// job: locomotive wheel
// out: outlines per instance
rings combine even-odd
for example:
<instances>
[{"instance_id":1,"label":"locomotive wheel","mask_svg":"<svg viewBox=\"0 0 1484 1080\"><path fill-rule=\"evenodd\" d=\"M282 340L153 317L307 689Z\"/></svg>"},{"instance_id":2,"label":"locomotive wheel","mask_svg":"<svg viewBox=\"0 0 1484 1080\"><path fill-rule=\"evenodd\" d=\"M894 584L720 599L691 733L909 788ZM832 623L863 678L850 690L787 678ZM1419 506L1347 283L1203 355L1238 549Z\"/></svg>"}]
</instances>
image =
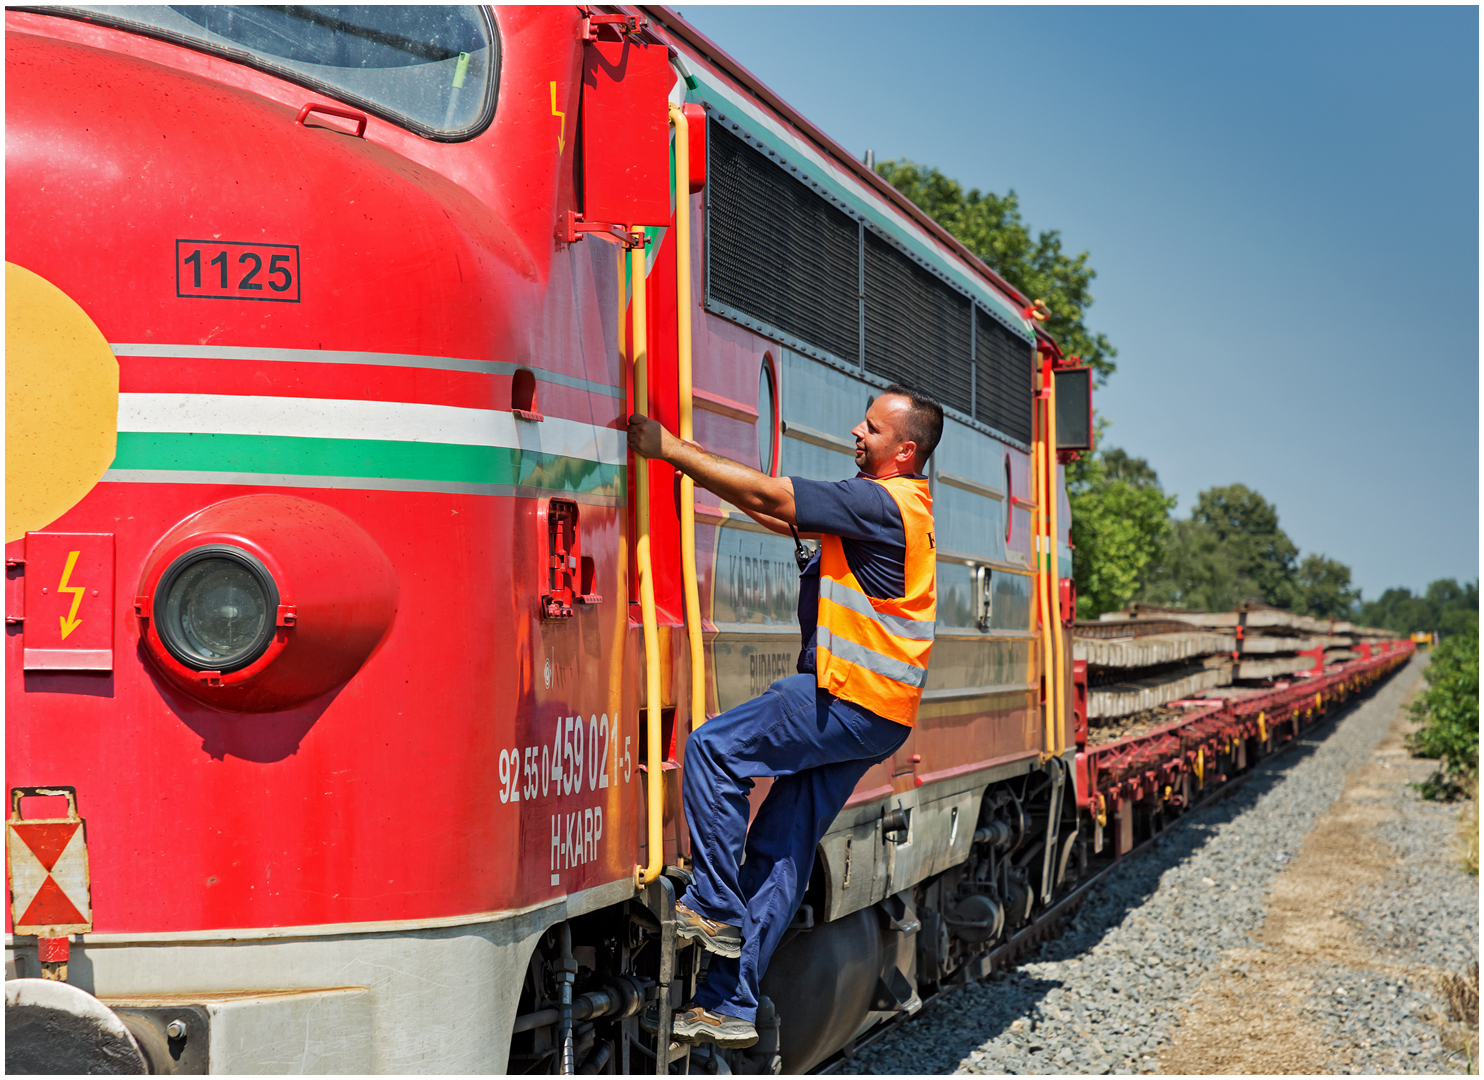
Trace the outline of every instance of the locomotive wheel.
<instances>
[{"instance_id":1,"label":"locomotive wheel","mask_svg":"<svg viewBox=\"0 0 1484 1080\"><path fill-rule=\"evenodd\" d=\"M142 1075L148 1072L144 1057L130 1032L118 1016L90 994L64 982L35 979L18 979L5 982L5 1010L6 1018L5 1067L8 1074L91 1074Z\"/></svg>"}]
</instances>

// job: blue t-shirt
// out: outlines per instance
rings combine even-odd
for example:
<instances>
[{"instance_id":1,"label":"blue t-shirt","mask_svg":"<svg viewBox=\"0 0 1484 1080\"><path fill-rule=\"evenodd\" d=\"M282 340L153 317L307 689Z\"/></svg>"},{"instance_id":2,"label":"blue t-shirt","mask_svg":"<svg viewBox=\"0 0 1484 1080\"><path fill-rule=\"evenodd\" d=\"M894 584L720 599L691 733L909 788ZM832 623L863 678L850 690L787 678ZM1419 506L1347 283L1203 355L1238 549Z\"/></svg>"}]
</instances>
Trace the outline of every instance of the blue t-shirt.
<instances>
[{"instance_id":1,"label":"blue t-shirt","mask_svg":"<svg viewBox=\"0 0 1484 1080\"><path fill-rule=\"evenodd\" d=\"M863 473L851 479L827 483L793 476L796 522L799 531L839 536L849 568L867 595L876 598L898 598L905 595L906 531L899 507L886 488ZM820 554L816 551L800 578L798 610L803 646L796 668L800 673L814 674L820 574Z\"/></svg>"}]
</instances>

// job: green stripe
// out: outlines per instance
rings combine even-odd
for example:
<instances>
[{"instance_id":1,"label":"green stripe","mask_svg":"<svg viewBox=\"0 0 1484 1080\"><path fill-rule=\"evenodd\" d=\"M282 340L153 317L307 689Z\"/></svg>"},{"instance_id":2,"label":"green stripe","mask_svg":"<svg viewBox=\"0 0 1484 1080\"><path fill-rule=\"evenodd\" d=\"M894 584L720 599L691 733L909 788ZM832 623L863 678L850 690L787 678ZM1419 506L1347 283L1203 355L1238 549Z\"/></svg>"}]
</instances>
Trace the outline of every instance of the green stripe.
<instances>
[{"instance_id":1,"label":"green stripe","mask_svg":"<svg viewBox=\"0 0 1484 1080\"><path fill-rule=\"evenodd\" d=\"M498 447L397 441L331 439L219 434L119 432L113 469L256 473L431 480L483 484L514 485L622 497L625 486L623 467L569 457Z\"/></svg>"}]
</instances>

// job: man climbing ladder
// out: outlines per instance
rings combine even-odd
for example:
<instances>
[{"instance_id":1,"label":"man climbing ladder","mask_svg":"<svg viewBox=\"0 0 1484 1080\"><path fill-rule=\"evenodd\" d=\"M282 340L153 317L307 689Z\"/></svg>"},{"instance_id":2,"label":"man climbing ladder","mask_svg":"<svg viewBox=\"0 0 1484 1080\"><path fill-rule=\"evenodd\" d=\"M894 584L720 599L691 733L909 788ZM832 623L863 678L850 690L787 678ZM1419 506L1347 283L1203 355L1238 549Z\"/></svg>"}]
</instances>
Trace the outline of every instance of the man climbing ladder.
<instances>
[{"instance_id":1,"label":"man climbing ladder","mask_svg":"<svg viewBox=\"0 0 1484 1080\"><path fill-rule=\"evenodd\" d=\"M803 641L797 675L779 680L759 697L711 719L690 735L685 752L683 800L691 835L694 881L676 908L681 937L694 938L716 955L689 1008L674 1017L675 1038L743 1048L757 1042L755 1020L761 977L803 898L817 845L866 771L899 748L915 723L933 640L936 615L936 560L931 498L923 470L942 433L943 413L937 402L896 383L872 401L862 422L853 429L858 476L837 482L770 476L677 439L654 420L636 414L629 419L629 446L639 455L662 459L777 533L817 536L821 545L801 575L798 611ZM748 794L756 777L775 778L750 830Z\"/></svg>"}]
</instances>

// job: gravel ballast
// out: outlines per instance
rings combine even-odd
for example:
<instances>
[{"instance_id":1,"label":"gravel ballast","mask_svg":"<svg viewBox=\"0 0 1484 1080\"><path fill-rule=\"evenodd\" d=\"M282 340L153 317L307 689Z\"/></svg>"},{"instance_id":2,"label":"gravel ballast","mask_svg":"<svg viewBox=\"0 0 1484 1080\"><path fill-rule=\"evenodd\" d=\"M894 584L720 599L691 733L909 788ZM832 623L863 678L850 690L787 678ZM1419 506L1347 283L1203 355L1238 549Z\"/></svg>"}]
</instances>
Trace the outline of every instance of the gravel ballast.
<instances>
[{"instance_id":1,"label":"gravel ballast","mask_svg":"<svg viewBox=\"0 0 1484 1080\"><path fill-rule=\"evenodd\" d=\"M1286 753L1259 765L1245 783L1223 800L1190 815L1147 850L1106 877L1062 935L1017 969L947 995L836 1070L845 1073L1123 1073L1156 1071L1193 991L1207 978L1241 975L1225 950L1262 948L1253 934L1262 928L1267 894L1305 837L1345 789L1347 772L1369 762L1426 660L1419 657L1345 714L1313 731ZM1404 855L1397 869L1377 888L1357 896L1349 913L1378 954L1459 972L1478 957L1478 882L1455 868L1456 807L1423 803L1407 790L1382 839ZM1350 1048L1333 1071L1462 1072L1463 1062L1445 1050L1429 1017L1445 1007L1426 979L1400 978L1391 969L1318 971L1303 1007L1319 1038Z\"/></svg>"}]
</instances>

